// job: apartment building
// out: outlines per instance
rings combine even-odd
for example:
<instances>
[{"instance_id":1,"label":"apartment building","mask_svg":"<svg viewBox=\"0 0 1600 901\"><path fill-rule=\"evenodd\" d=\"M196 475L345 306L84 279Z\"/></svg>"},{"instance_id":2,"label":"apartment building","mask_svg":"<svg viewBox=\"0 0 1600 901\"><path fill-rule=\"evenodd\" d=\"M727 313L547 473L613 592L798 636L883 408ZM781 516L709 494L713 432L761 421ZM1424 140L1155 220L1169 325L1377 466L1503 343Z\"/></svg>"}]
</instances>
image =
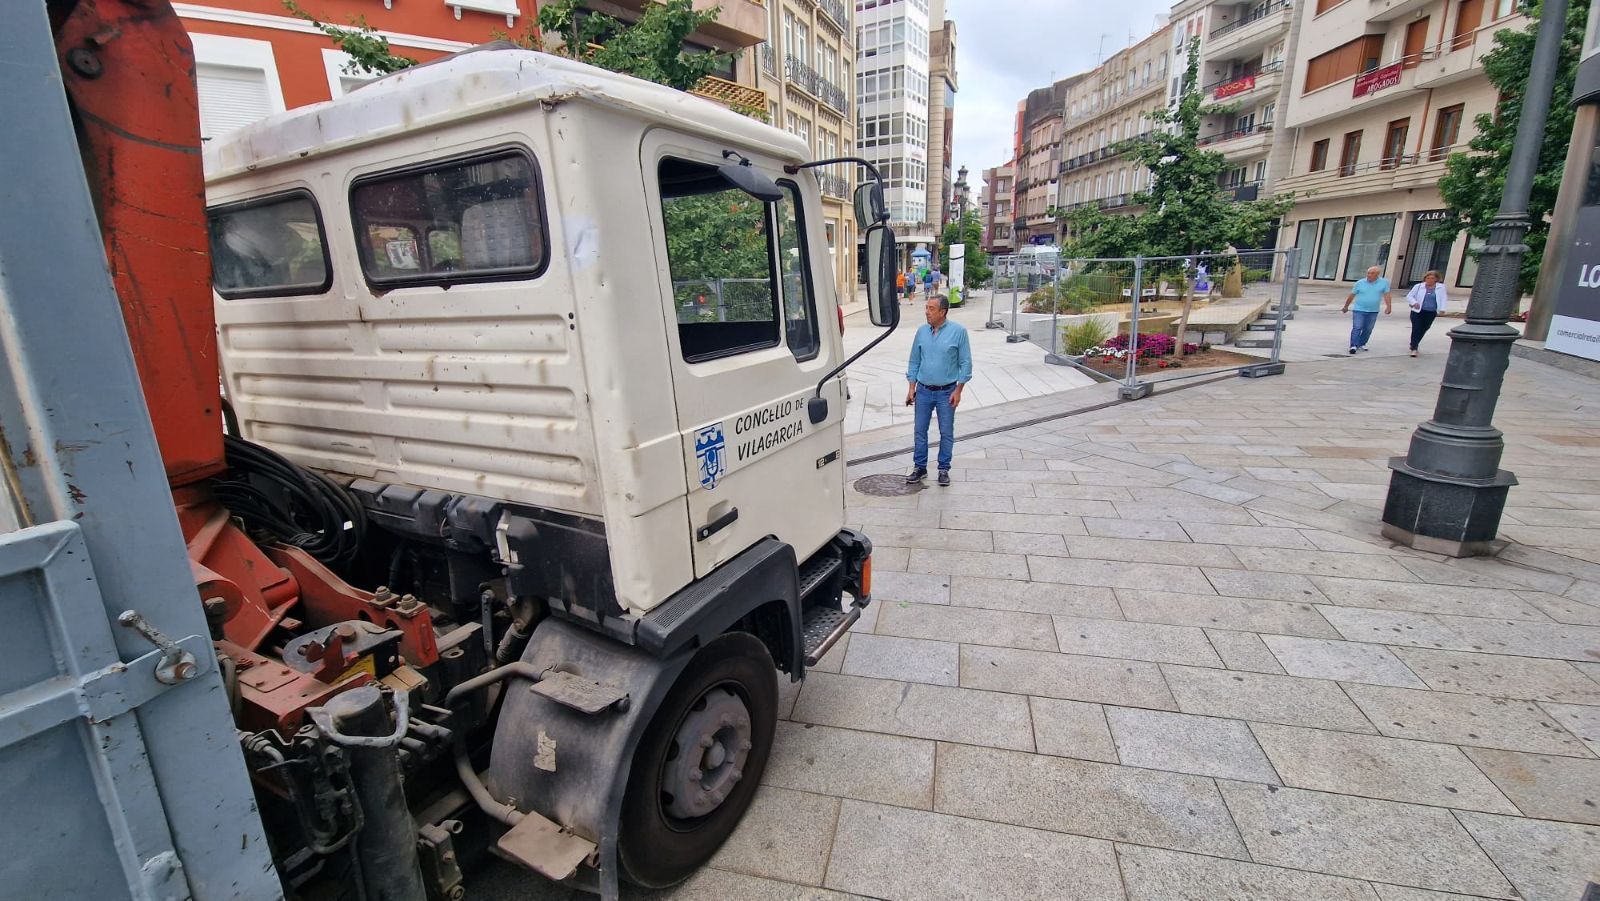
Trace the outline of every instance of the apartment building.
<instances>
[{"instance_id":1,"label":"apartment building","mask_svg":"<svg viewBox=\"0 0 1600 901\"><path fill-rule=\"evenodd\" d=\"M957 35L955 23L945 18L945 0L931 0L929 61L930 79L929 110L929 169L927 200L930 224L938 226L937 231L942 234L942 226L953 219L952 166L955 102L958 85L956 65L956 51Z\"/></svg>"},{"instance_id":2,"label":"apartment building","mask_svg":"<svg viewBox=\"0 0 1600 901\"><path fill-rule=\"evenodd\" d=\"M1291 0L1264 0L1246 4L1202 0L1184 0L1173 7L1171 36L1174 64L1167 86L1169 104L1175 104L1183 88L1180 80L1188 64L1189 40L1199 38L1198 87L1206 103L1224 110L1202 119L1199 145L1223 154L1230 165L1221 182L1238 200L1252 200L1273 194L1279 178L1287 172L1293 151L1292 136L1281 114L1288 103L1301 21Z\"/></svg>"},{"instance_id":3,"label":"apartment building","mask_svg":"<svg viewBox=\"0 0 1600 901\"><path fill-rule=\"evenodd\" d=\"M938 214L928 209L930 103L929 0L856 0L857 147L859 155L875 164L885 180L886 202L905 254L918 244L931 245L936 238L934 227Z\"/></svg>"},{"instance_id":4,"label":"apartment building","mask_svg":"<svg viewBox=\"0 0 1600 901\"><path fill-rule=\"evenodd\" d=\"M1137 212L1133 195L1149 185L1150 171L1118 152L1119 143L1146 135L1159 126L1153 117L1167 102L1171 51L1168 27L1163 27L1074 80L1066 93L1061 174L1055 205L1063 209L1097 206L1110 212Z\"/></svg>"},{"instance_id":5,"label":"apartment building","mask_svg":"<svg viewBox=\"0 0 1600 901\"><path fill-rule=\"evenodd\" d=\"M1073 89L1086 76L1074 76L1030 92L1023 105L1021 150L1016 159L1017 172L1014 193L1014 244L1019 247L1029 244L1052 245L1058 242L1056 217L1051 214L1058 201L1058 188L1063 158L1062 143L1064 132L1066 100Z\"/></svg>"},{"instance_id":6,"label":"apartment building","mask_svg":"<svg viewBox=\"0 0 1600 901\"><path fill-rule=\"evenodd\" d=\"M1013 237L1013 197L1015 177L1014 161L984 170L983 177L984 184L980 197L980 208L983 226L983 249L989 254L1001 254L1013 252L1015 245Z\"/></svg>"},{"instance_id":7,"label":"apartment building","mask_svg":"<svg viewBox=\"0 0 1600 901\"><path fill-rule=\"evenodd\" d=\"M855 32L852 8L842 0L770 0L768 25L773 39L760 46L758 84L765 93L764 104L771 123L805 140L816 159L854 155L856 142L855 103ZM842 298L853 297L857 265L857 238L851 196L856 175L854 165L838 164L816 170L826 211L824 227L836 278L836 289Z\"/></svg>"},{"instance_id":8,"label":"apartment building","mask_svg":"<svg viewBox=\"0 0 1600 901\"><path fill-rule=\"evenodd\" d=\"M289 15L279 0L207 0L173 4L194 43L202 138L207 140L278 111L340 97L372 76L349 73L350 56L334 47L329 38L308 21ZM495 39L497 33L523 34L536 16L535 0L386 0L380 5L369 0L302 0L301 6L325 22L342 25L360 17L389 41L394 53L425 61ZM719 17L686 43L690 50L743 51L766 38L768 12L761 0L696 0L696 8L722 7ZM694 92L721 102L766 109L766 99L755 86L757 62L749 51L722 71L703 80ZM625 20L635 19L647 0L594 0L589 8Z\"/></svg>"},{"instance_id":9,"label":"apartment building","mask_svg":"<svg viewBox=\"0 0 1600 901\"><path fill-rule=\"evenodd\" d=\"M1369 266L1378 266L1397 287L1409 287L1431 269L1442 273L1450 286L1471 288L1477 274L1464 233L1451 242L1435 242L1427 233L1448 218L1437 188L1450 152L1465 149L1478 113L1493 113L1499 95L1483 74L1482 61L1498 29L1527 27L1514 0L1312 0L1294 11L1301 23L1284 124L1295 130L1290 168L1276 187L1302 197L1281 226L1279 247L1300 247L1300 277L1325 282L1347 282L1361 277Z\"/></svg>"}]
</instances>

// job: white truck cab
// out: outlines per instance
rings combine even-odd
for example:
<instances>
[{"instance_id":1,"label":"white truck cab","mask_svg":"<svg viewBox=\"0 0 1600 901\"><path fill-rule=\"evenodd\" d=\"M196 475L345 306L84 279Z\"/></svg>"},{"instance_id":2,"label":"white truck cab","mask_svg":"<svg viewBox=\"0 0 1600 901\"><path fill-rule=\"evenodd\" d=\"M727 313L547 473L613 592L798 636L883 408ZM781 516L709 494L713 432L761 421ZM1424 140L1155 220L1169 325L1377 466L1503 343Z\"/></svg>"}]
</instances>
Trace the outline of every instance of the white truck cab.
<instances>
[{"instance_id":1,"label":"white truck cab","mask_svg":"<svg viewBox=\"0 0 1600 901\"><path fill-rule=\"evenodd\" d=\"M532 51L486 48L400 72L333 101L283 113L208 144L205 155L221 366L238 433L350 488L379 536L350 578L387 585L401 582L434 607L443 645L481 621L496 662L573 675L583 689L504 693L485 777L468 758L462 776L485 812L507 826L498 853L545 873L614 894L618 877L653 886L682 880L720 845L750 801L773 736L776 670L798 680L870 600L870 542L844 526L842 343L818 188L799 138L681 92ZM878 185L866 184L856 203L867 238L874 323L894 326L893 247ZM570 843L538 840L552 829Z\"/></svg>"}]
</instances>

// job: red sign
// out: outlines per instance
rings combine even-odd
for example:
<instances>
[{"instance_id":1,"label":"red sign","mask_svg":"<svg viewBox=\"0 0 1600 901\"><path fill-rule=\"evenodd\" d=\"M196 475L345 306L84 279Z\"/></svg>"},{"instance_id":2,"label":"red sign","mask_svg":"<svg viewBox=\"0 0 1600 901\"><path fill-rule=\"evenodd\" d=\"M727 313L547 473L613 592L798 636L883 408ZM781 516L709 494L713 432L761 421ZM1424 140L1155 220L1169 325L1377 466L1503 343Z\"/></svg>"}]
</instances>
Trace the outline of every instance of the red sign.
<instances>
[{"instance_id":1,"label":"red sign","mask_svg":"<svg viewBox=\"0 0 1600 901\"><path fill-rule=\"evenodd\" d=\"M1365 97L1387 88L1393 87L1399 84L1403 67L1402 63L1397 62L1390 65L1372 70L1358 75L1354 83L1353 98Z\"/></svg>"},{"instance_id":2,"label":"red sign","mask_svg":"<svg viewBox=\"0 0 1600 901\"><path fill-rule=\"evenodd\" d=\"M1214 99L1221 99L1248 91L1254 88L1256 81L1256 76L1252 74L1222 85L1214 90Z\"/></svg>"}]
</instances>

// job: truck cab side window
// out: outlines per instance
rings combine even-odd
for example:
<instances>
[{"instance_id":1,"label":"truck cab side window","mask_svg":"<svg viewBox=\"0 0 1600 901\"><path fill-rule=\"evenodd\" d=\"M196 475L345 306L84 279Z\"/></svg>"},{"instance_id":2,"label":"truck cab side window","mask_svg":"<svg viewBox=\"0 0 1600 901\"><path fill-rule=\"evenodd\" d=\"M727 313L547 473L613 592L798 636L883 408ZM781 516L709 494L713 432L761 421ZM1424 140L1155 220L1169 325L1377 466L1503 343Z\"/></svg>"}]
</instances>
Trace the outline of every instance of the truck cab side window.
<instances>
[{"instance_id":1,"label":"truck cab side window","mask_svg":"<svg viewBox=\"0 0 1600 901\"><path fill-rule=\"evenodd\" d=\"M301 191L214 208L208 212L213 284L218 294L227 299L320 294L331 286L331 270L318 208L309 193Z\"/></svg>"},{"instance_id":2,"label":"truck cab side window","mask_svg":"<svg viewBox=\"0 0 1600 901\"><path fill-rule=\"evenodd\" d=\"M365 277L374 285L399 286L533 277L542 272L548 253L538 169L526 152L512 149L376 175L357 181L351 191L351 207Z\"/></svg>"},{"instance_id":3,"label":"truck cab side window","mask_svg":"<svg viewBox=\"0 0 1600 901\"><path fill-rule=\"evenodd\" d=\"M771 207L724 181L714 167L668 158L659 167L665 237L680 344L686 361L699 362L779 345L778 278L775 270L774 215Z\"/></svg>"},{"instance_id":4,"label":"truck cab side window","mask_svg":"<svg viewBox=\"0 0 1600 901\"><path fill-rule=\"evenodd\" d=\"M815 357L821 346L801 201L797 188L792 182L780 182L786 198L776 203L779 261L781 270L787 344L797 360L803 361Z\"/></svg>"}]
</instances>

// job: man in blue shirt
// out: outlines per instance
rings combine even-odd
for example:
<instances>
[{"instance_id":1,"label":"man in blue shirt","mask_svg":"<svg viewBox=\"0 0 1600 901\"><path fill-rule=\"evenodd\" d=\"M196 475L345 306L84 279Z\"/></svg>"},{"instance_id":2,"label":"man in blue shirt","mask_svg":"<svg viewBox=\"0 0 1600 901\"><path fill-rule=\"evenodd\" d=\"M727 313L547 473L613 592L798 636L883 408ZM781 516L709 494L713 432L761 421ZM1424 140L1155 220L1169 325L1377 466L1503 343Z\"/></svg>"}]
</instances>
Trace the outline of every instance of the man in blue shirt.
<instances>
[{"instance_id":1,"label":"man in blue shirt","mask_svg":"<svg viewBox=\"0 0 1600 901\"><path fill-rule=\"evenodd\" d=\"M1360 351L1368 351L1367 344L1372 334L1381 305L1382 313L1391 314L1391 297L1389 280L1380 277L1381 268L1374 266L1368 269L1365 278L1354 283L1341 312L1349 312L1354 301L1354 309L1349 354L1353 355Z\"/></svg>"},{"instance_id":2,"label":"man in blue shirt","mask_svg":"<svg viewBox=\"0 0 1600 901\"><path fill-rule=\"evenodd\" d=\"M972 362L968 333L961 324L948 321L949 301L945 295L934 295L928 299L925 313L927 322L916 333L909 359L907 405L914 405L914 432L913 471L905 478L908 484L921 483L927 475L929 425L933 413L937 412L939 427L938 482L942 487L950 484L949 470L952 464L954 436L954 411L960 402L963 388L972 376Z\"/></svg>"}]
</instances>

